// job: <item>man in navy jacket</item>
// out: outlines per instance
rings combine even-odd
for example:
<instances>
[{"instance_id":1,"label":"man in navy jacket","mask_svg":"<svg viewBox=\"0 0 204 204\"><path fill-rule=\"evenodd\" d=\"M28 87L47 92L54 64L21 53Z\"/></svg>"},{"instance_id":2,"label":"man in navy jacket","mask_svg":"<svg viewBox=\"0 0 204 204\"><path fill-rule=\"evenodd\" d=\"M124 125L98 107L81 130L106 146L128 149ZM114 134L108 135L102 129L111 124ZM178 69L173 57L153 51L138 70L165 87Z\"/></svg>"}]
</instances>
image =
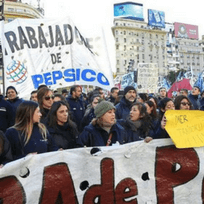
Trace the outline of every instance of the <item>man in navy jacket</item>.
<instances>
[{"instance_id":1,"label":"man in navy jacket","mask_svg":"<svg viewBox=\"0 0 204 204\"><path fill-rule=\"evenodd\" d=\"M77 124L78 131L81 132L82 130L80 128L81 122L85 112L85 109L83 101L81 98L82 90L80 86L78 85L73 85L70 90L70 94L66 99L69 104L70 108L71 115L71 119Z\"/></svg>"},{"instance_id":2,"label":"man in navy jacket","mask_svg":"<svg viewBox=\"0 0 204 204\"><path fill-rule=\"evenodd\" d=\"M124 91L124 95L122 99L121 99L119 104L116 105L116 119L122 119L126 120L129 115L131 108L132 104L135 102L136 102L137 93L135 88L132 86L128 86L126 87L125 87Z\"/></svg>"}]
</instances>

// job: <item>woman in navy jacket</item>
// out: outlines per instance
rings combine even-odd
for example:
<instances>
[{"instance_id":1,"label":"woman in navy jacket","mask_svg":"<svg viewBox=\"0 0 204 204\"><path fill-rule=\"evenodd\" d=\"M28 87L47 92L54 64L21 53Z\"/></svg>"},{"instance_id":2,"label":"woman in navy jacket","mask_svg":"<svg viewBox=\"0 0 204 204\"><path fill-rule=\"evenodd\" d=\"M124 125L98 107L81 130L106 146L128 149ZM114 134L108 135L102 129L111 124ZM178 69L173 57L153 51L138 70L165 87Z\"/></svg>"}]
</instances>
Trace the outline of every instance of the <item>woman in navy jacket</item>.
<instances>
[{"instance_id":1,"label":"woman in navy jacket","mask_svg":"<svg viewBox=\"0 0 204 204\"><path fill-rule=\"evenodd\" d=\"M125 129L129 138L129 142L140 141L138 140L143 140L147 137L151 135L149 135L150 127L150 117L147 112L146 110L146 106L143 104L139 102L135 102L134 104L133 102L130 112L129 117L125 120L122 119L117 121L125 128Z\"/></svg>"},{"instance_id":2,"label":"woman in navy jacket","mask_svg":"<svg viewBox=\"0 0 204 204\"><path fill-rule=\"evenodd\" d=\"M122 126L120 124L116 123L115 116L115 108L111 102L106 101L102 101L95 107L94 112L95 116L96 116L89 125L85 127L82 133L80 134L77 142L78 146L82 147L87 146L85 147L102 146L110 146L114 144L123 144L128 142L128 140L126 132Z\"/></svg>"},{"instance_id":3,"label":"woman in navy jacket","mask_svg":"<svg viewBox=\"0 0 204 204\"><path fill-rule=\"evenodd\" d=\"M159 103L159 109L160 113L159 118L159 123L158 127L156 131L156 137L153 139L169 138L170 138L170 137L166 130L165 129L166 123L166 119L165 115L164 115L167 110L175 110L175 106L173 100L170 98L163 98Z\"/></svg>"},{"instance_id":4,"label":"woman in navy jacket","mask_svg":"<svg viewBox=\"0 0 204 204\"><path fill-rule=\"evenodd\" d=\"M55 142L58 147L58 148L67 149L75 148L76 146L76 139L78 136L78 132L76 124L70 119L69 108L69 106L67 102L63 101L57 101L59 102L54 102L50 110L46 119L46 126L48 130Z\"/></svg>"},{"instance_id":5,"label":"woman in navy jacket","mask_svg":"<svg viewBox=\"0 0 204 204\"><path fill-rule=\"evenodd\" d=\"M39 108L37 103L32 101L24 101L18 106L16 114L15 125L7 130L5 134L10 143L13 157L14 160L17 159L21 158L31 153L44 153L46 152L58 150L52 138L44 125L45 124L40 123L40 119L42 115Z\"/></svg>"}]
</instances>

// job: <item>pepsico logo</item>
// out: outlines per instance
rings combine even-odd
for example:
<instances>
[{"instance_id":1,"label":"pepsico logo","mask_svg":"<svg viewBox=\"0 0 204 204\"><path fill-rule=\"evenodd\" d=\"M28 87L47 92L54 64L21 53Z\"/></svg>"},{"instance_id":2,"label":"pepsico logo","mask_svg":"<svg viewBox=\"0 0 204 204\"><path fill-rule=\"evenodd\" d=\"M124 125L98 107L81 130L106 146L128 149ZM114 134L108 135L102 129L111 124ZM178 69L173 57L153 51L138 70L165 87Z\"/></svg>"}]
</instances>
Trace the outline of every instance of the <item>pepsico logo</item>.
<instances>
[{"instance_id":1,"label":"pepsico logo","mask_svg":"<svg viewBox=\"0 0 204 204\"><path fill-rule=\"evenodd\" d=\"M6 72L7 76L7 80L12 83L13 82L17 82L15 83L19 84L23 82L27 79L28 73L26 67L25 68L24 64L17 60L12 60L12 61L7 67Z\"/></svg>"}]
</instances>

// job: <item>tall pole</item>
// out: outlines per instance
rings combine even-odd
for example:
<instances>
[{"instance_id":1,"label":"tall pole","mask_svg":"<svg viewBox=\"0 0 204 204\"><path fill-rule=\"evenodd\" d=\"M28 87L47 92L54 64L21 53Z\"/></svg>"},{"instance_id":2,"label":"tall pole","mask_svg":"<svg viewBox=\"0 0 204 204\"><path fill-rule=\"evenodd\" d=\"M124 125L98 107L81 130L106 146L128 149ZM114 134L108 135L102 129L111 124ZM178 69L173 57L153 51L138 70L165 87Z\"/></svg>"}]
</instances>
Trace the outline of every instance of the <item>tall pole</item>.
<instances>
[{"instance_id":1,"label":"tall pole","mask_svg":"<svg viewBox=\"0 0 204 204\"><path fill-rule=\"evenodd\" d=\"M0 41L0 69L2 70L2 74L3 88L3 96L4 94L5 87L4 76L4 67L3 60L3 56L2 45L1 47L2 43ZM0 0L0 21L4 21L4 0ZM1 91L2 93L2 90Z\"/></svg>"}]
</instances>

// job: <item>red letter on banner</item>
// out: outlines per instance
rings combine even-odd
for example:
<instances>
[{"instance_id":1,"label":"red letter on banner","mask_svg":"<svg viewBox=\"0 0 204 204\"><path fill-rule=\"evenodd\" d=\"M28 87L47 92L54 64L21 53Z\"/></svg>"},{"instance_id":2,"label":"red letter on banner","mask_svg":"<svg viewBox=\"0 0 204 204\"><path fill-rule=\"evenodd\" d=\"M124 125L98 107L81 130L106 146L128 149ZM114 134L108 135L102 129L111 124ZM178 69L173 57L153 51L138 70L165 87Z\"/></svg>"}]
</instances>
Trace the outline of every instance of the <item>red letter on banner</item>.
<instances>
[{"instance_id":1,"label":"red letter on banner","mask_svg":"<svg viewBox=\"0 0 204 204\"><path fill-rule=\"evenodd\" d=\"M0 203L10 204L15 202L17 204L22 204L26 203L26 199L24 190L21 184L15 176L8 176L10 177L5 177L1 179L0 180Z\"/></svg>"},{"instance_id":2,"label":"red letter on banner","mask_svg":"<svg viewBox=\"0 0 204 204\"><path fill-rule=\"evenodd\" d=\"M132 179L131 178L127 178L123 180L117 185L115 192L115 194L116 204L126 204L124 203L133 204L137 204L137 200L138 199L134 198L130 201L125 201L125 199L130 198L134 196L134 197L136 196L138 192L137 191L137 186L136 182Z\"/></svg>"},{"instance_id":3,"label":"red letter on banner","mask_svg":"<svg viewBox=\"0 0 204 204\"><path fill-rule=\"evenodd\" d=\"M83 201L84 204L88 204L95 203L94 201L98 198L98 202L96 203L107 204L113 204L114 202L114 163L112 159L111 159L106 158L102 160L101 165L101 185L94 185L89 188L86 192Z\"/></svg>"},{"instance_id":4,"label":"red letter on banner","mask_svg":"<svg viewBox=\"0 0 204 204\"><path fill-rule=\"evenodd\" d=\"M40 204L46 204L65 203L69 203L76 204L78 203L71 175L67 166L67 164L63 163L59 163L57 164L45 167L44 171L43 182L42 190L40 198Z\"/></svg>"},{"instance_id":5,"label":"red letter on banner","mask_svg":"<svg viewBox=\"0 0 204 204\"><path fill-rule=\"evenodd\" d=\"M196 176L199 170L199 159L197 154L195 150L191 148L187 149L178 149L174 146L169 146L167 147L163 147L157 148L156 153L156 168L155 172L156 176L156 181L157 203L160 204L165 204L163 203L173 204L174 202L173 188L175 187L186 183L192 179ZM177 171L176 166L180 167Z\"/></svg>"}]
</instances>

